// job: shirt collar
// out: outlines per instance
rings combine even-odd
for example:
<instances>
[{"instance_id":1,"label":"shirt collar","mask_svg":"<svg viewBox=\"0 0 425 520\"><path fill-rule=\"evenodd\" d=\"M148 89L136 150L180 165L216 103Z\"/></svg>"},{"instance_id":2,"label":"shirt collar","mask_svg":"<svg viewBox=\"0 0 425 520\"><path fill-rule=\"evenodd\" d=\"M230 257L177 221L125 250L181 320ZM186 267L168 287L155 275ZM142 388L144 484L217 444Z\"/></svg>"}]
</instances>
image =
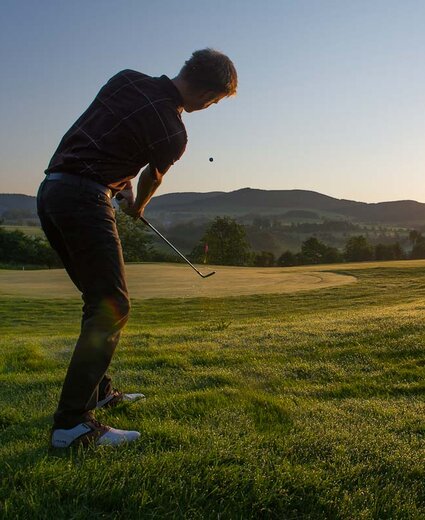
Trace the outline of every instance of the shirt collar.
<instances>
[{"instance_id":1,"label":"shirt collar","mask_svg":"<svg viewBox=\"0 0 425 520\"><path fill-rule=\"evenodd\" d=\"M179 91L172 81L165 75L163 75L158 78L162 86L170 96L176 104L179 107L183 107L183 99Z\"/></svg>"}]
</instances>

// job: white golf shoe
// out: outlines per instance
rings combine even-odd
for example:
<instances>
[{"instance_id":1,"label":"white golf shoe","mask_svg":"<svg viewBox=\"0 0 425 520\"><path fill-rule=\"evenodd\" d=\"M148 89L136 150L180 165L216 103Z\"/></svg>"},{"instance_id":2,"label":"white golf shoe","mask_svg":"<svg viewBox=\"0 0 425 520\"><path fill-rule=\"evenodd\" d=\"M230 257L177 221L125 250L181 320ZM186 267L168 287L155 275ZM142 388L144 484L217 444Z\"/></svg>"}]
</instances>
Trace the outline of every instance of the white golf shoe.
<instances>
[{"instance_id":1,"label":"white golf shoe","mask_svg":"<svg viewBox=\"0 0 425 520\"><path fill-rule=\"evenodd\" d=\"M86 446L91 444L96 446L105 445L116 446L135 441L140 437L140 433L136 431L119 430L102 424L93 419L83 423L81 423L70 429L53 429L51 435L51 448L67 448L71 446L81 445Z\"/></svg>"},{"instance_id":2,"label":"white golf shoe","mask_svg":"<svg viewBox=\"0 0 425 520\"><path fill-rule=\"evenodd\" d=\"M142 399L145 399L145 395L141 393L124 393L114 389L107 397L103 399L98 401L96 408L100 408L102 407L107 408L112 407L122 402L135 402Z\"/></svg>"}]
</instances>

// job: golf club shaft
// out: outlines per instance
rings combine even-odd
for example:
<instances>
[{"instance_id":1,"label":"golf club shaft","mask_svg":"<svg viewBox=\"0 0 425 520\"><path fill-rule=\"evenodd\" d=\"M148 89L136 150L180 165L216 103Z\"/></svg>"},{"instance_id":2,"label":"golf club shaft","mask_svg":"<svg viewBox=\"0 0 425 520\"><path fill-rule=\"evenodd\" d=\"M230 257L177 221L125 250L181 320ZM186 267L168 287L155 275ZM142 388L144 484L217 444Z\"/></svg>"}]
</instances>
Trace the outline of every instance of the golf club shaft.
<instances>
[{"instance_id":1,"label":"golf club shaft","mask_svg":"<svg viewBox=\"0 0 425 520\"><path fill-rule=\"evenodd\" d=\"M148 226L151 229L163 240L188 264L203 278L205 278L211 276L216 273L214 271L209 273L205 275L200 272L178 249L170 242L148 221L144 217L140 217L144 224Z\"/></svg>"}]
</instances>

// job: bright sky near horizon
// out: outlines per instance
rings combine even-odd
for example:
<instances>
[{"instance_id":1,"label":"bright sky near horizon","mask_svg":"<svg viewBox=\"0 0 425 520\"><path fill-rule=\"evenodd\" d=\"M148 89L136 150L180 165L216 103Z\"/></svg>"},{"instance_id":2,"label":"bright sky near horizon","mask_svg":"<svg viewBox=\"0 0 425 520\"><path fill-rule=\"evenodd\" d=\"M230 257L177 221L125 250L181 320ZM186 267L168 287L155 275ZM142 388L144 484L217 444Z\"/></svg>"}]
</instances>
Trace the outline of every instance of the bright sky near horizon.
<instances>
[{"instance_id":1,"label":"bright sky near horizon","mask_svg":"<svg viewBox=\"0 0 425 520\"><path fill-rule=\"evenodd\" d=\"M160 2L136 0L40 0L3 0L1 4L0 45L2 76L0 87L0 192L35 194L49 161L64 133L89 105L103 84L118 71L129 67L154 76L165 74L172 78L195 49L213 47L225 52L234 61L239 77L238 95L199 113L183 114L189 137L187 151L166 176L158 194L181 191L229 191L245 187L268 189L307 189L336 197L370 202L409 199L425 202L425 0L310 0L164 0Z\"/></svg>"}]
</instances>

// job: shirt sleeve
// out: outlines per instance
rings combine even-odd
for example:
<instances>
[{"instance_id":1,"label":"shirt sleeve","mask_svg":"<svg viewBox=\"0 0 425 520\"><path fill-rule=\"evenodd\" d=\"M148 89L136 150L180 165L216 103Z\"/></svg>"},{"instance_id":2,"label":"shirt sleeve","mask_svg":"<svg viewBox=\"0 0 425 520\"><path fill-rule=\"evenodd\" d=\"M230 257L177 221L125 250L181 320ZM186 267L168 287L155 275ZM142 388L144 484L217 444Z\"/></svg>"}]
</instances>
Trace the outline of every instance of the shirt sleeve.
<instances>
[{"instance_id":1,"label":"shirt sleeve","mask_svg":"<svg viewBox=\"0 0 425 520\"><path fill-rule=\"evenodd\" d=\"M187 139L186 138L186 134L184 130L178 133L178 134L153 143L149 146L150 156L150 162L161 174L165 174L173 164L181 158L186 148Z\"/></svg>"}]
</instances>

